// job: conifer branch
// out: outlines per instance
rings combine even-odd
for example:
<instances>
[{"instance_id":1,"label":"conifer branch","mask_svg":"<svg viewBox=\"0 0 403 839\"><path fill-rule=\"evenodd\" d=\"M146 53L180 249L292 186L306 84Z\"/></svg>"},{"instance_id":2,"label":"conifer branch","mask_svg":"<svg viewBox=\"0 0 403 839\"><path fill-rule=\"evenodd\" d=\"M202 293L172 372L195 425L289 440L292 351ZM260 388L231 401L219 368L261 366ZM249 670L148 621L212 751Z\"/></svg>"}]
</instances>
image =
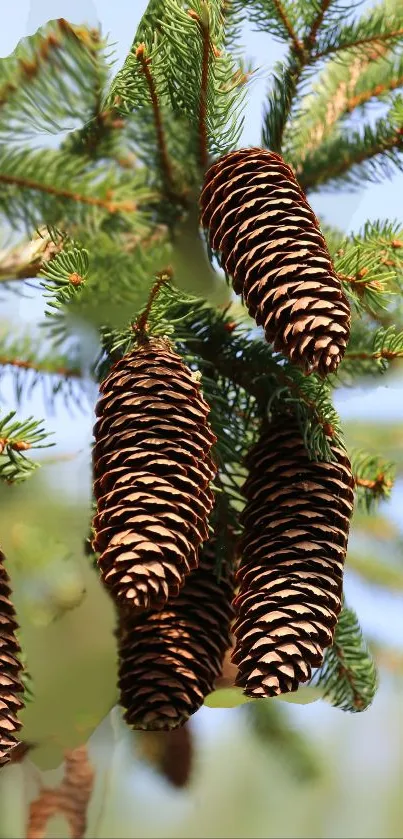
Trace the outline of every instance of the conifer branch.
<instances>
[{"instance_id":1,"label":"conifer branch","mask_svg":"<svg viewBox=\"0 0 403 839\"><path fill-rule=\"evenodd\" d=\"M296 56L298 56L303 62L304 56L304 46L298 37L282 5L281 0L272 0L279 18L283 24L285 29L287 32L292 43L293 50Z\"/></svg>"},{"instance_id":2,"label":"conifer branch","mask_svg":"<svg viewBox=\"0 0 403 839\"><path fill-rule=\"evenodd\" d=\"M383 33L375 33L366 37L362 37L351 41L343 42L339 45L336 44L330 45L326 48L314 54L311 58L315 61L321 60L338 51L354 49L372 44L375 44L395 41L403 36L403 28L398 28L398 29Z\"/></svg>"},{"instance_id":3,"label":"conifer branch","mask_svg":"<svg viewBox=\"0 0 403 839\"><path fill-rule=\"evenodd\" d=\"M167 147L161 111L156 88L150 67L151 63L151 58L146 55L146 47L145 43L141 43L136 47L135 56L140 65L146 81L152 106L159 153L162 171L168 193L171 194L173 190L174 181L172 165Z\"/></svg>"},{"instance_id":4,"label":"conifer branch","mask_svg":"<svg viewBox=\"0 0 403 839\"><path fill-rule=\"evenodd\" d=\"M346 113L350 113L357 108L365 104L374 98L378 98L385 94L403 86L403 75L388 80L388 81L381 84L377 84L372 87L357 94L348 99L345 106Z\"/></svg>"},{"instance_id":5,"label":"conifer branch","mask_svg":"<svg viewBox=\"0 0 403 839\"><path fill-rule=\"evenodd\" d=\"M61 47L62 41L55 32L51 32L46 36L42 36L39 41L36 48L36 55L30 58L18 58L16 71L14 71L13 78L5 82L0 88L0 109L8 103L10 96L19 91L21 87L30 82L37 76L40 71L42 66L51 56L53 51Z\"/></svg>"},{"instance_id":6,"label":"conifer branch","mask_svg":"<svg viewBox=\"0 0 403 839\"><path fill-rule=\"evenodd\" d=\"M55 197L102 208L111 214L119 212L135 212L139 209L136 202L130 200L120 201L113 201L111 197L107 198L103 198L92 196L82 194L78 192L60 188L28 178L0 173L0 182L5 184L46 193Z\"/></svg>"},{"instance_id":7,"label":"conifer branch","mask_svg":"<svg viewBox=\"0 0 403 839\"><path fill-rule=\"evenodd\" d=\"M310 30L307 35L305 41L305 45L309 52L313 50L318 32L323 22L324 17L328 9L331 4L332 0L321 0L319 5L318 12L311 25Z\"/></svg>"},{"instance_id":8,"label":"conifer branch","mask_svg":"<svg viewBox=\"0 0 403 839\"><path fill-rule=\"evenodd\" d=\"M207 120L207 98L209 75L210 52L211 48L210 35L208 20L208 16L203 22L197 12L192 9L187 13L198 24L202 38L202 60L201 73L200 96L198 127L199 149L199 159L200 165L203 171L208 167L208 143Z\"/></svg>"},{"instance_id":9,"label":"conifer branch","mask_svg":"<svg viewBox=\"0 0 403 839\"><path fill-rule=\"evenodd\" d=\"M337 624L333 643L326 651L324 663L314 678L314 683L322 687L324 691L324 697L329 699L333 705L345 711L358 712L365 710L371 703L377 690L377 674L373 659L364 641L357 617L351 609L344 605Z\"/></svg>"},{"instance_id":10,"label":"conifer branch","mask_svg":"<svg viewBox=\"0 0 403 839\"><path fill-rule=\"evenodd\" d=\"M57 365L53 367L51 363L46 359L39 359L34 361L30 360L26 360L0 355L0 367L9 367L29 371L34 371L40 374L58 375L67 378L81 378L82 374L79 368L63 366Z\"/></svg>"}]
</instances>

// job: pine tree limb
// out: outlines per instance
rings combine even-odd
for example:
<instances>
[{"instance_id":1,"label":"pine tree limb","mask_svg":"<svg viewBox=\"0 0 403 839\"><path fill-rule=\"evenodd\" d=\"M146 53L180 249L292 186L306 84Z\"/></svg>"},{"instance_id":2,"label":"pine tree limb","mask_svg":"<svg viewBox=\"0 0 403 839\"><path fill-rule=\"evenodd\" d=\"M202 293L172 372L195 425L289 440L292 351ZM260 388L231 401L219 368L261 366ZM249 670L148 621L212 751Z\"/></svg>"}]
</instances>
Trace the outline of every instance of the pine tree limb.
<instances>
[{"instance_id":1,"label":"pine tree limb","mask_svg":"<svg viewBox=\"0 0 403 839\"><path fill-rule=\"evenodd\" d=\"M293 27L291 22L287 16L286 12L282 5L281 0L273 0L273 3L276 9L278 16L287 32L292 43L293 50L296 56L298 56L303 62L304 56L304 46L298 37Z\"/></svg>"},{"instance_id":2,"label":"pine tree limb","mask_svg":"<svg viewBox=\"0 0 403 839\"><path fill-rule=\"evenodd\" d=\"M143 42L136 47L135 56L140 65L146 81L150 97L154 119L158 147L162 171L168 195L172 195L174 186L174 180L172 164L170 158L167 147L160 105L155 84L150 67L151 65L151 58L146 56L146 45Z\"/></svg>"},{"instance_id":3,"label":"pine tree limb","mask_svg":"<svg viewBox=\"0 0 403 839\"><path fill-rule=\"evenodd\" d=\"M327 48L314 54L312 58L315 62L321 60L336 52L341 51L355 49L372 44L375 44L395 41L402 37L403 37L403 28L398 27L398 29L383 33L378 33L347 42L340 43L340 46L335 45L331 45Z\"/></svg>"},{"instance_id":4,"label":"pine tree limb","mask_svg":"<svg viewBox=\"0 0 403 839\"><path fill-rule=\"evenodd\" d=\"M345 111L349 113L370 101L371 99L378 98L384 94L392 91L403 86L403 76L399 76L395 78L391 78L388 82L381 84L377 84L372 87L353 96L347 100L345 107Z\"/></svg>"},{"instance_id":5,"label":"pine tree limb","mask_svg":"<svg viewBox=\"0 0 403 839\"><path fill-rule=\"evenodd\" d=\"M318 32L323 22L324 17L328 9L332 2L332 0L322 0L319 4L318 12L311 25L310 30L306 37L305 42L306 47L310 53L315 45Z\"/></svg>"},{"instance_id":6,"label":"pine tree limb","mask_svg":"<svg viewBox=\"0 0 403 839\"><path fill-rule=\"evenodd\" d=\"M30 82L37 76L41 69L43 64L51 57L52 51L56 50L62 46L62 40L53 31L46 36L41 37L37 45L36 54L30 60L21 58L18 60L16 70L13 75L13 80L6 81L0 88L0 109L8 103L10 96L19 91L21 87Z\"/></svg>"},{"instance_id":7,"label":"pine tree limb","mask_svg":"<svg viewBox=\"0 0 403 839\"><path fill-rule=\"evenodd\" d=\"M56 375L66 378L81 378L81 371L77 368L72 368L61 366L52 367L46 359L42 361L40 359L33 361L16 358L1 356L0 354L0 367L12 367L23 370L30 370L45 374Z\"/></svg>"},{"instance_id":8,"label":"pine tree limb","mask_svg":"<svg viewBox=\"0 0 403 839\"><path fill-rule=\"evenodd\" d=\"M37 191L43 192L56 197L73 201L89 205L103 208L112 214L120 211L127 212L136 212L138 208L137 203L131 200L119 201L113 201L111 197L106 199L98 197L81 194L77 192L59 188L27 178L0 173L0 183Z\"/></svg>"},{"instance_id":9,"label":"pine tree limb","mask_svg":"<svg viewBox=\"0 0 403 839\"><path fill-rule=\"evenodd\" d=\"M208 15L205 21L202 21L199 15L192 9L187 12L191 18L195 20L200 29L202 40L202 59L201 74L200 97L198 127L199 149L199 159L200 165L203 171L208 167L208 144L207 121L207 96L209 76L209 72L210 52L211 48Z\"/></svg>"}]
</instances>

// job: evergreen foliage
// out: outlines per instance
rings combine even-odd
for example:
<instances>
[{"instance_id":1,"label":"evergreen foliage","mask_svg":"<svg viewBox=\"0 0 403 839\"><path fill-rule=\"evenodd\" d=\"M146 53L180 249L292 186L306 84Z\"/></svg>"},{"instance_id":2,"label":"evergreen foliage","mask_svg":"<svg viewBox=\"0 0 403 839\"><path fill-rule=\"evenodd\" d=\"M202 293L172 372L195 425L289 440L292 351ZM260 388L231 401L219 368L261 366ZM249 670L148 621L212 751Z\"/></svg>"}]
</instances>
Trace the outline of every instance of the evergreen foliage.
<instances>
[{"instance_id":1,"label":"evergreen foliage","mask_svg":"<svg viewBox=\"0 0 403 839\"><path fill-rule=\"evenodd\" d=\"M219 469L213 488L217 496L215 531L223 552L228 534L238 533L245 455L256 439L262 418L287 410L295 414L311 459L330 460L331 443L346 449L343 432L331 395L338 386L359 384L363 377L395 370L403 354L403 233L401 222L386 219L370 223L353 235L322 226L335 268L352 306L352 336L339 370L325 381L314 374L307 376L265 342L240 306L230 300L222 277L211 292L191 294L194 268L192 246L186 260L187 286L179 282L174 269L184 240L184 223L195 218L203 174L212 160L239 145L249 72L239 54L243 19L248 17L257 28L283 42L286 53L271 77L262 126L263 145L282 154L305 190L339 189L381 179L402 165L403 133L403 13L401 4L387 0L360 16L359 3L347 9L340 0L247 0L193 0L150 0L124 65L114 77L112 51L99 31L55 20L22 42L0 68L0 215L5 234L24 238L0 251L0 278L6 289L34 280L35 292L44 296L45 314L39 350L36 336L20 336L6 329L0 338L0 370L13 373L18 401L43 383L46 406L55 405L60 394L68 406L81 403L86 382L103 380L115 361L135 348L141 331L168 339L201 381L217 443L213 450ZM376 687L375 672L353 611L343 608L333 643L316 678L331 702L344 710L359 711L370 705ZM0 419L0 476L7 482L23 480L36 466L26 452L47 445L41 421L19 420L12 411ZM390 496L394 468L379 455L360 452L352 458L357 500L368 513ZM259 724L272 728L282 743L283 721L259 716ZM93 337L90 359L82 350L82 338L88 331ZM376 120L370 119L369 106L378 105ZM62 135L50 148L47 134ZM193 240L202 250L196 221Z\"/></svg>"}]
</instances>

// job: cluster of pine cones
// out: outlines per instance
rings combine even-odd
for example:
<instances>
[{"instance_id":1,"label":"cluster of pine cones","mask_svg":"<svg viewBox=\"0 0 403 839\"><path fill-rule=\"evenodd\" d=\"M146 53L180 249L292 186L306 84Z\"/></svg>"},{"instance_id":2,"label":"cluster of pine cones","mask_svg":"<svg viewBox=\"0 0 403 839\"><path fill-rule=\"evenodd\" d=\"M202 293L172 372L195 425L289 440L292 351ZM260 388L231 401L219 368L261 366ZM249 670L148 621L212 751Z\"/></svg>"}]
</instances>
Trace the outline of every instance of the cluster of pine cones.
<instances>
[{"instance_id":1,"label":"cluster of pine cones","mask_svg":"<svg viewBox=\"0 0 403 839\"><path fill-rule=\"evenodd\" d=\"M332 462L310 461L298 425L291 413L263 421L260 436L248 457L249 475L244 486L243 537L237 546L229 533L209 532L209 522L216 520L211 484L215 477L214 436L208 423L208 409L198 379L165 340L144 336L136 349L116 363L102 385L95 429L94 465L96 506L93 548L98 552L101 575L119 610L120 697L128 722L137 729L173 729L183 724L202 704L221 672L225 653L234 644L232 658L237 667L237 683L249 697L268 697L297 689L322 662L325 648L331 643L342 601L343 566L353 502L353 481L347 455L330 442ZM208 231L210 244L257 323L263 325L267 340L307 373L314 371L323 376L337 369L349 336L350 312L316 219L292 173L279 156L260 149L246 149L226 155L208 171L201 199L202 224ZM219 556L221 545L227 544L226 556Z\"/></svg>"},{"instance_id":2,"label":"cluster of pine cones","mask_svg":"<svg viewBox=\"0 0 403 839\"><path fill-rule=\"evenodd\" d=\"M298 425L292 412L262 420L261 434L247 458L249 474L244 486L243 535L237 546L231 533L214 532L210 525L214 518L215 437L208 423L209 407L203 397L198 376L190 370L166 340L143 335L136 348L115 364L102 384L94 435L94 492L97 503L93 543L103 581L118 607L119 687L127 721L136 728L160 730L179 728L203 703L221 673L225 654L233 643L232 659L237 668L237 683L249 697L269 697L297 689L322 662L325 648L331 643L341 605L344 561L353 502L353 480L347 454L330 442L331 462L310 461ZM317 221L292 172L279 155L260 149L246 149L227 154L208 170L201 198L201 218L213 250L268 341L307 374L314 371L323 377L337 369L349 338L350 312ZM22 691L14 612L9 599L9 582L0 557L0 764L15 746Z\"/></svg>"}]
</instances>

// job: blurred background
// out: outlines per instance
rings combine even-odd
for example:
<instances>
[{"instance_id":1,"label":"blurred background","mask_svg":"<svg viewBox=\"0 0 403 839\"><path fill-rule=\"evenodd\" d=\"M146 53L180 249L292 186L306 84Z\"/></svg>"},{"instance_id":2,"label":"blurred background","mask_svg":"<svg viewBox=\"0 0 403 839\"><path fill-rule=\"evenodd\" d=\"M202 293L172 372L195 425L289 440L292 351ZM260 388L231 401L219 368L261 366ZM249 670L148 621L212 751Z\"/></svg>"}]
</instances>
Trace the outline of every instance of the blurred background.
<instances>
[{"instance_id":1,"label":"blurred background","mask_svg":"<svg viewBox=\"0 0 403 839\"><path fill-rule=\"evenodd\" d=\"M347 566L346 592L376 653L380 672L380 688L372 707L363 714L347 715L320 700L304 704L272 699L276 734L252 724L247 705L235 708L202 708L191 721L192 759L189 785L181 789L155 770L155 747L128 731L115 706L115 656L112 609L84 552L91 502L90 450L96 389L91 387L79 404L66 407L61 396L49 414L45 392L27 390L19 415L46 416L46 428L54 432L54 446L38 455L43 467L22 487L0 487L0 528L3 548L9 560L25 650L36 696L25 712L25 739L38 745L30 761L10 767L0 782L0 837L24 837L27 801L38 782L54 783L63 751L89 739L89 753L96 771L95 791L90 805L87 837L344 837L403 837L403 368L363 388L337 391L336 400L349 445L371 451L397 463L397 479L390 502L370 518L356 517ZM18 1L9 9L10 27L2 30L2 54L12 51L19 37L32 33L48 19L63 16L73 23L100 24L115 45L116 69L123 63L147 0L81 0L31 0L30 4ZM349 231L358 230L367 219L396 219L403 224L403 172L389 180L354 192L309 196L321 220ZM270 72L283 48L268 36L244 28L246 55L258 69L251 80L242 143L257 146L260 141L261 109ZM8 290L1 293L1 321L31 327L42 319L43 303L36 289L27 287L24 298ZM15 378L5 371L0 379L0 401L10 409L16 406ZM48 836L64 836L65 826L54 823Z\"/></svg>"}]
</instances>

